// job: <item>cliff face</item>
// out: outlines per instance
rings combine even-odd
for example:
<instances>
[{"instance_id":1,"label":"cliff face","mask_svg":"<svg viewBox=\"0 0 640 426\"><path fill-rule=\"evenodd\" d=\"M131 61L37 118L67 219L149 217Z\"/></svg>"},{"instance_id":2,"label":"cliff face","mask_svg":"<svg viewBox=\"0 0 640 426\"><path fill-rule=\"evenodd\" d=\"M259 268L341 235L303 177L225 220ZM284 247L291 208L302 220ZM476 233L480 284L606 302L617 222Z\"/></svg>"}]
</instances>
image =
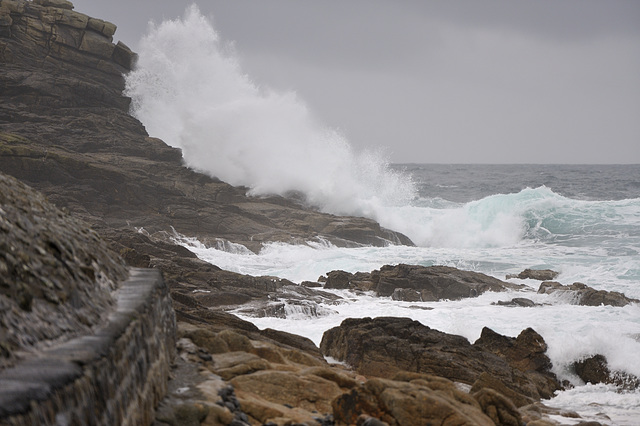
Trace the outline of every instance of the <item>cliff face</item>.
<instances>
[{"instance_id":1,"label":"cliff face","mask_svg":"<svg viewBox=\"0 0 640 426\"><path fill-rule=\"evenodd\" d=\"M112 44L115 25L74 11L70 2L61 0L1 0L0 8L0 170L19 178L44 193L58 206L63 206L95 226L132 229L141 226L151 233L175 229L181 233L210 241L218 238L244 244L254 251L265 241L302 241L318 237L325 238L339 245L411 243L406 237L381 228L377 223L367 219L335 217L306 209L290 200L278 197L256 199L245 197L246 188L237 188L183 167L181 152L148 135L141 123L128 114L130 100L122 95L124 84L123 76L135 62L135 55L122 43Z\"/></svg>"}]
</instances>

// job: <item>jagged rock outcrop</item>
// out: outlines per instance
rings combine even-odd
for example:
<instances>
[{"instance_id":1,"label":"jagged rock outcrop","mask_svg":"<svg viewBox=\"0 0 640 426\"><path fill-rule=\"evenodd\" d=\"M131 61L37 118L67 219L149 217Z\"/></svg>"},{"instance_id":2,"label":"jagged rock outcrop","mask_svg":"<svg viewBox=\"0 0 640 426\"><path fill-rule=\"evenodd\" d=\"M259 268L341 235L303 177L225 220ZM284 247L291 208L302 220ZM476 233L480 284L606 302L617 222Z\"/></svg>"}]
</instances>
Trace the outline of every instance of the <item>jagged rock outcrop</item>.
<instances>
[{"instance_id":1,"label":"jagged rock outcrop","mask_svg":"<svg viewBox=\"0 0 640 426\"><path fill-rule=\"evenodd\" d=\"M506 360L511 367L524 373L532 382L536 383L536 387L541 397L547 399L552 397L555 391L559 389L559 383L555 375L551 372L552 366L551 360L546 354L547 346L542 336L531 328L524 329L516 338L501 335L488 328L484 327L478 340L472 345L493 353ZM477 382L474 386L479 387Z\"/></svg>"},{"instance_id":2,"label":"jagged rock outcrop","mask_svg":"<svg viewBox=\"0 0 640 426\"><path fill-rule=\"evenodd\" d=\"M386 265L381 268L370 273L361 273L351 274L344 271L332 271L327 274L325 288L348 289L363 291L375 291L376 295L382 297L391 297L395 300L410 301L437 301L445 299L456 300L471 297L475 297L487 291L505 291L509 289L518 289L523 286L507 283L481 273L460 270L452 267L442 266L428 266L399 264L394 266Z\"/></svg>"},{"instance_id":3,"label":"jagged rock outcrop","mask_svg":"<svg viewBox=\"0 0 640 426\"><path fill-rule=\"evenodd\" d=\"M487 343L490 339L485 331L484 339L472 345L464 337L443 333L406 318L379 317L381 318L345 319L341 325L325 332L320 347L323 354L345 362L354 367L359 373L384 378L391 378L402 371L431 374L471 385L474 392L486 388L491 388L507 396L518 406L523 406L544 397L550 397L560 386L550 370L550 362L542 352L546 347L543 339L532 330L527 330L513 342L505 336L497 345Z\"/></svg>"},{"instance_id":4,"label":"jagged rock outcrop","mask_svg":"<svg viewBox=\"0 0 640 426\"><path fill-rule=\"evenodd\" d=\"M551 294L553 293L566 294L570 296L574 304L588 306L596 306L605 305L619 307L625 306L631 303L640 303L640 300L626 297L623 293L612 291L598 290L581 283L574 283L570 285L563 285L557 282L545 281L539 287L538 294Z\"/></svg>"}]
</instances>

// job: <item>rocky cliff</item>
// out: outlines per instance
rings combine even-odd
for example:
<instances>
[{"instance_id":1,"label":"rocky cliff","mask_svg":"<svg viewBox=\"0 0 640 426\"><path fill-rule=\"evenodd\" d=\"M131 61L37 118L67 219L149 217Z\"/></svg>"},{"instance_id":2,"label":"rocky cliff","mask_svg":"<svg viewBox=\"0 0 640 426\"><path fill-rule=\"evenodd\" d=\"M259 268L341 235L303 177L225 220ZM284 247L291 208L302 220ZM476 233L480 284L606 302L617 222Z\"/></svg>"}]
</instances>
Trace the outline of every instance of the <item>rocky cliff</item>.
<instances>
[{"instance_id":1,"label":"rocky cliff","mask_svg":"<svg viewBox=\"0 0 640 426\"><path fill-rule=\"evenodd\" d=\"M128 114L130 99L123 96L124 75L135 61L135 55L122 43L112 44L115 25L74 11L69 1L40 0L31 2L22 0L1 0L0 5L0 160L0 169L24 181L44 193L58 206L64 207L93 225L112 228L144 228L150 233L175 230L211 243L221 239L243 244L258 251L263 241L303 241L321 237L339 245L411 243L406 237L382 228L371 220L322 214L281 197L251 198L246 196L246 188L237 188L184 167L180 150L169 147L161 141L148 136L142 124Z\"/></svg>"}]
</instances>

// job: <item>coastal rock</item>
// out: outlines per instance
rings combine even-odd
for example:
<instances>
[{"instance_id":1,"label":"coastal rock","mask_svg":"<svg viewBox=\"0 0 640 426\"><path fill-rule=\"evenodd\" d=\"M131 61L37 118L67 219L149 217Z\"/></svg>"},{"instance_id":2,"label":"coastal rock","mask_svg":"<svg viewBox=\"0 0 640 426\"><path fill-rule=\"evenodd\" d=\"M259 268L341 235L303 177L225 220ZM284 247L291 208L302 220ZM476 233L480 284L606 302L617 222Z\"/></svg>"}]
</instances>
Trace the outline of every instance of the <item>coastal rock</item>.
<instances>
[{"instance_id":1,"label":"coastal rock","mask_svg":"<svg viewBox=\"0 0 640 426\"><path fill-rule=\"evenodd\" d=\"M620 371L610 371L607 360L603 355L598 354L573 363L574 372L586 383L590 383L595 384L599 383L612 384L622 389L631 391L640 388L640 379L634 375Z\"/></svg>"},{"instance_id":2,"label":"coastal rock","mask_svg":"<svg viewBox=\"0 0 640 426\"><path fill-rule=\"evenodd\" d=\"M631 303L640 303L640 300L626 297L623 293L612 291L598 290L581 283L576 283L569 285L563 285L557 282L544 281L540 286L538 290L539 294L565 293L572 296L572 303L579 305L590 306L596 306L605 305L619 307L625 306Z\"/></svg>"},{"instance_id":3,"label":"coastal rock","mask_svg":"<svg viewBox=\"0 0 640 426\"><path fill-rule=\"evenodd\" d=\"M458 424L493 425L493 421L483 413L479 403L472 397L456 389L453 383L442 379L430 380L429 375L414 375L404 378L408 381L376 378L370 380L335 399L333 403L334 419L340 424L356 424L361 415L364 414L387 424L392 424L402 426L411 426L439 424Z\"/></svg>"},{"instance_id":4,"label":"coastal rock","mask_svg":"<svg viewBox=\"0 0 640 426\"><path fill-rule=\"evenodd\" d=\"M529 307L542 306L539 304L537 304L531 300L527 298L514 298L509 301L499 301L491 304L500 305L498 306L520 307Z\"/></svg>"},{"instance_id":5,"label":"coastal rock","mask_svg":"<svg viewBox=\"0 0 640 426\"><path fill-rule=\"evenodd\" d=\"M382 318L345 319L341 325L325 332L320 347L323 354L345 362L362 374L385 378L390 378L403 371L432 374L473 386L484 373L493 378L494 384L486 383L485 387L501 387L496 390L504 394L507 390L520 398L515 405L525 405L561 387L548 371L549 363L541 354L546 347L541 337L531 330L523 333L515 346L509 339L503 336L501 344L504 349L497 348L489 350L481 343L472 345L464 337L443 333L406 318ZM535 350L534 354L528 355L527 349Z\"/></svg>"},{"instance_id":6,"label":"coastal rock","mask_svg":"<svg viewBox=\"0 0 640 426\"><path fill-rule=\"evenodd\" d=\"M479 339L473 345L496 354L507 361L510 366L523 372L531 381L536 383L536 387L541 398L551 398L554 392L560 388L557 378L552 371L552 362L546 354L547 346L543 338L534 330L530 328L525 329L515 338L501 335L484 326Z\"/></svg>"},{"instance_id":7,"label":"coastal rock","mask_svg":"<svg viewBox=\"0 0 640 426\"><path fill-rule=\"evenodd\" d=\"M321 425L332 413L332 400L358 384L353 374L340 368L331 368L321 356L313 343L296 343L297 349L283 342L291 343L302 338L273 330L264 333L257 330L246 335L227 329L215 329L212 323L201 322L197 324L181 324L179 331L179 358L183 361L176 366L182 371L169 386L173 390L163 403L164 418L175 418L176 407L184 407L187 394L191 408L200 404L210 407L215 404L224 408L209 411L207 420L226 418L227 425L233 417L248 424L277 424L304 423L310 425ZM307 351L309 345L313 347L314 351ZM186 382L180 379L186 377Z\"/></svg>"},{"instance_id":8,"label":"coastal rock","mask_svg":"<svg viewBox=\"0 0 640 426\"><path fill-rule=\"evenodd\" d=\"M455 268L443 266L425 266L400 264L395 266L387 265L370 273L362 273L352 274L342 271L332 271L327 274L326 288L348 288L352 290L367 291L375 291L377 296L384 297L394 296L394 300L413 301L437 301L446 299L453 300L477 296L487 291L504 291L510 289L518 289L523 286L507 283L481 273L460 270Z\"/></svg>"},{"instance_id":9,"label":"coastal rock","mask_svg":"<svg viewBox=\"0 0 640 426\"><path fill-rule=\"evenodd\" d=\"M391 295L391 299L394 300L410 302L417 302L422 301L422 297L421 293L413 289L407 288L396 288Z\"/></svg>"},{"instance_id":10,"label":"coastal rock","mask_svg":"<svg viewBox=\"0 0 640 426\"><path fill-rule=\"evenodd\" d=\"M513 402L495 390L488 388L484 388L473 394L474 398L478 401L483 411L496 425L515 426L519 426L523 424L522 420L522 416Z\"/></svg>"},{"instance_id":11,"label":"coastal rock","mask_svg":"<svg viewBox=\"0 0 640 426\"><path fill-rule=\"evenodd\" d=\"M555 279L559 274L558 272L548 269L540 270L530 269L526 269L518 274L507 275L506 279L516 278L523 279L532 279L542 281L549 281Z\"/></svg>"}]
</instances>

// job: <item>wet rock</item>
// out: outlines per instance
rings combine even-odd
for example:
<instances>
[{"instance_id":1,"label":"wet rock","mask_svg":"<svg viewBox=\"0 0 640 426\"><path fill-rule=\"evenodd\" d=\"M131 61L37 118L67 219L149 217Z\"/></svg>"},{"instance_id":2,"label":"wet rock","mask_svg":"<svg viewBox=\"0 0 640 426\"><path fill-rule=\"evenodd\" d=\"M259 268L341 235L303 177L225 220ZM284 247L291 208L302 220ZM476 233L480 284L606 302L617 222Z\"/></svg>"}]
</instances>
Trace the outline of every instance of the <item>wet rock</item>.
<instances>
[{"instance_id":1,"label":"wet rock","mask_svg":"<svg viewBox=\"0 0 640 426\"><path fill-rule=\"evenodd\" d=\"M392 294L391 297L392 300L411 302L418 302L423 300L421 294L417 291L412 289L400 288L396 288Z\"/></svg>"},{"instance_id":2,"label":"wet rock","mask_svg":"<svg viewBox=\"0 0 640 426\"><path fill-rule=\"evenodd\" d=\"M504 387L521 396L520 404L529 403L547 394L550 388L559 388L552 376L547 378L545 370L551 363L541 355L546 347L543 340L537 340L532 332L524 332L516 347L503 350L500 356L478 344L471 345L465 338L440 332L406 318L377 318L347 319L339 326L325 332L320 347L324 354L345 362L361 374L389 378L402 371L417 372L431 374L472 385L486 372ZM535 354L524 353L530 347Z\"/></svg>"},{"instance_id":3,"label":"wet rock","mask_svg":"<svg viewBox=\"0 0 640 426\"><path fill-rule=\"evenodd\" d=\"M506 279L516 278L523 279L532 279L542 281L549 281L555 279L559 274L558 272L548 269L540 270L530 269L526 269L518 274L507 275Z\"/></svg>"},{"instance_id":4,"label":"wet rock","mask_svg":"<svg viewBox=\"0 0 640 426\"><path fill-rule=\"evenodd\" d=\"M625 306L631 303L640 303L640 300L626 297L623 293L612 291L598 290L581 283L574 283L570 285L563 285L557 282L546 281L540 284L538 291L539 294L550 294L555 293L571 295L571 302L575 304L587 306L596 306L605 305L619 307Z\"/></svg>"},{"instance_id":5,"label":"wet rock","mask_svg":"<svg viewBox=\"0 0 640 426\"><path fill-rule=\"evenodd\" d=\"M529 307L542 306L539 304L537 304L531 300L526 298L514 298L509 301L499 301L495 303L491 303L493 304L501 306L518 307Z\"/></svg>"},{"instance_id":6,"label":"wet rock","mask_svg":"<svg viewBox=\"0 0 640 426\"><path fill-rule=\"evenodd\" d=\"M523 372L531 382L535 383L537 391L542 398L551 398L556 390L561 388L556 376L551 372L552 364L549 358L546 354L547 346L543 338L531 328L524 329L516 338L501 335L488 328L484 327L479 338L474 345L497 355L506 360L510 366Z\"/></svg>"},{"instance_id":7,"label":"wet rock","mask_svg":"<svg viewBox=\"0 0 640 426\"><path fill-rule=\"evenodd\" d=\"M464 271L454 268L442 266L434 266L428 267L401 264L394 266L384 266L378 270L371 273L372 281L377 284L375 288L378 296L391 296L396 288L413 289L420 292L422 301L434 301L446 299L455 300L470 297L475 297L487 291L504 291L511 288L519 288L486 275L469 271Z\"/></svg>"},{"instance_id":8,"label":"wet rock","mask_svg":"<svg viewBox=\"0 0 640 426\"><path fill-rule=\"evenodd\" d=\"M326 277L326 281L324 287L328 289L346 289L350 288L350 282L354 274L339 270L328 272Z\"/></svg>"},{"instance_id":9,"label":"wet rock","mask_svg":"<svg viewBox=\"0 0 640 426\"><path fill-rule=\"evenodd\" d=\"M634 375L620 371L611 371L608 365L607 359L602 355L598 354L573 363L574 372L586 383L590 383L595 384L599 383L612 384L626 390L634 390L640 388L640 379Z\"/></svg>"},{"instance_id":10,"label":"wet rock","mask_svg":"<svg viewBox=\"0 0 640 426\"><path fill-rule=\"evenodd\" d=\"M355 274L348 273L344 271L332 271L327 274L326 288L346 288L357 291L375 291L378 297L395 297L394 300L413 301L437 301L446 299L457 300L462 298L475 297L487 291L504 291L508 289L518 289L524 286L507 283L481 273L460 270L455 268L442 266L433 266L427 267L416 265L409 265L402 264L394 266L387 265L370 273L359 272Z\"/></svg>"}]
</instances>

